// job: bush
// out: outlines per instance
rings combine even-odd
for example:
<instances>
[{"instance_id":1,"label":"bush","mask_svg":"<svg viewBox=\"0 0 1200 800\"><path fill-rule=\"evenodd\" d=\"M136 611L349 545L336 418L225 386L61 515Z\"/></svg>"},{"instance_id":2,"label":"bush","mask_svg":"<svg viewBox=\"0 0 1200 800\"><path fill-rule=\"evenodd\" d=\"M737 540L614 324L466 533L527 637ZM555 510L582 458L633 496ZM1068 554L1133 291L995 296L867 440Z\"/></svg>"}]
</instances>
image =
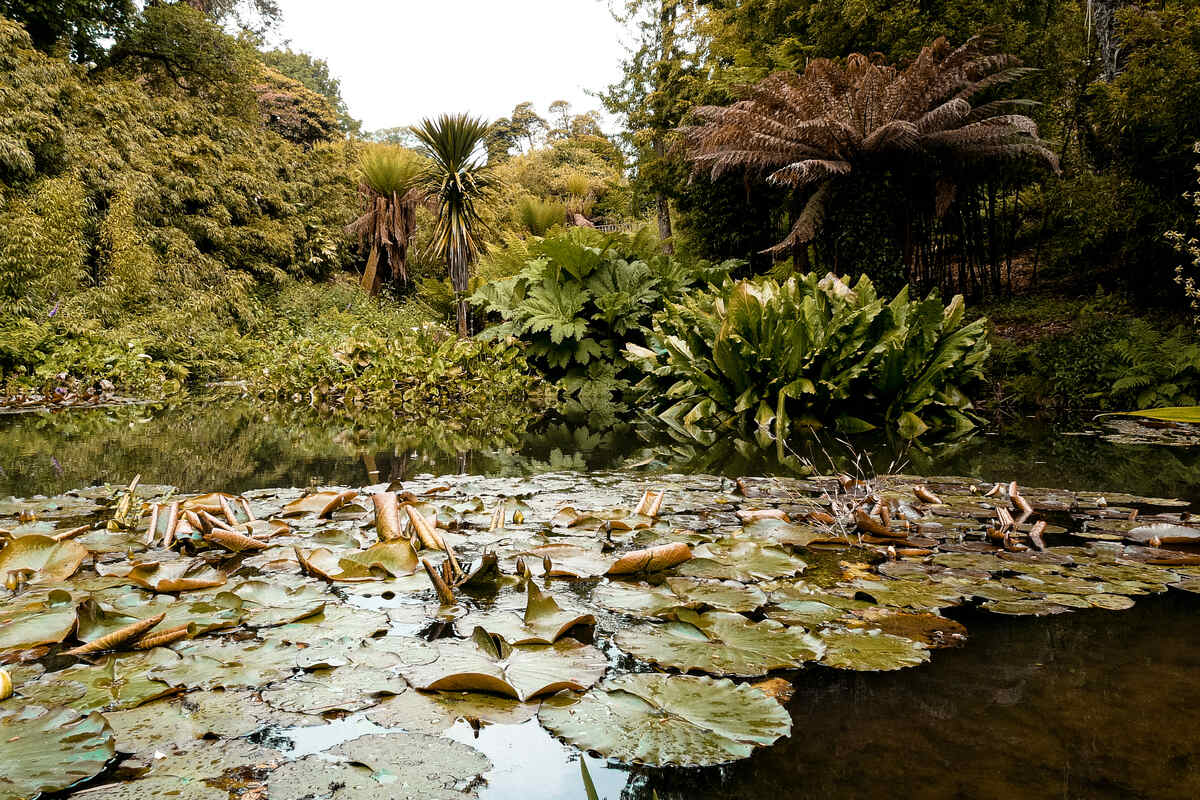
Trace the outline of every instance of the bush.
<instances>
[{"instance_id":1,"label":"bush","mask_svg":"<svg viewBox=\"0 0 1200 800\"><path fill-rule=\"evenodd\" d=\"M651 314L692 286L724 279L740 262L711 263L686 261L660 254L657 240L645 230L635 234L603 234L588 228L575 228L535 243L529 249L531 257L517 276L486 284L470 300L488 312L498 313L505 321L480 334L483 339L501 339L514 336L527 342L531 361L584 406L600 405L629 387L628 364L621 352L627 342L643 342L641 326L649 322Z\"/></svg>"},{"instance_id":2,"label":"bush","mask_svg":"<svg viewBox=\"0 0 1200 800\"><path fill-rule=\"evenodd\" d=\"M892 423L912 439L930 428L966 429L976 424L965 389L982 377L982 366L990 350L985 336L987 320L963 321L964 303L958 295L946 306L933 294L923 301L909 300L907 286L889 303L878 297L871 281L864 275L852 288L840 277L811 273L779 284L767 279L730 283L718 290L697 293L655 315L648 347L631 346L626 353L646 377L636 386L645 407L676 430L702 440L714 440L717 429L754 430L780 439L795 427L834 424L848 433Z\"/></svg>"}]
</instances>

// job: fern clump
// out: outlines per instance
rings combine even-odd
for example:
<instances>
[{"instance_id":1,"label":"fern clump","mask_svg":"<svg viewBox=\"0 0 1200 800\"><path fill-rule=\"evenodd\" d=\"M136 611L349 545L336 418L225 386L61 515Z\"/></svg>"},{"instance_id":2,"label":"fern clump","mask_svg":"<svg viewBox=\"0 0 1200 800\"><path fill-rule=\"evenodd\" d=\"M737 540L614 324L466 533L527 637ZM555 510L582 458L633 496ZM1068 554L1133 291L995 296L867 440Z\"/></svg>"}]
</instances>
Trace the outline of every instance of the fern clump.
<instances>
[{"instance_id":1,"label":"fern clump","mask_svg":"<svg viewBox=\"0 0 1200 800\"><path fill-rule=\"evenodd\" d=\"M832 273L822 278L812 273L779 283L769 280L735 282L670 304L655 316L647 347L631 343L625 353L646 376L635 388L643 405L676 430L701 440L715 440L717 429L752 429L766 436L782 437L795 427L833 424L845 431L864 430L884 424L896 425L905 436L915 437L932 427L966 429L976 424L965 389L982 378L982 366L989 353L986 319L965 322L962 296L957 296L946 306L935 296L912 301L906 287L890 303L879 297L866 275L852 286Z\"/></svg>"},{"instance_id":2,"label":"fern clump","mask_svg":"<svg viewBox=\"0 0 1200 800\"><path fill-rule=\"evenodd\" d=\"M529 358L574 399L586 407L598 407L630 387L631 371L622 351L627 342L643 342L643 329L654 312L679 297L690 287L722 282L741 262L732 261L716 264L688 261L659 253L658 242L646 230L635 234L603 234L589 228L574 228L531 245L529 260L516 276L486 284L470 300L485 311L500 315L503 321L480 334L487 340L514 336L527 342Z\"/></svg>"}]
</instances>

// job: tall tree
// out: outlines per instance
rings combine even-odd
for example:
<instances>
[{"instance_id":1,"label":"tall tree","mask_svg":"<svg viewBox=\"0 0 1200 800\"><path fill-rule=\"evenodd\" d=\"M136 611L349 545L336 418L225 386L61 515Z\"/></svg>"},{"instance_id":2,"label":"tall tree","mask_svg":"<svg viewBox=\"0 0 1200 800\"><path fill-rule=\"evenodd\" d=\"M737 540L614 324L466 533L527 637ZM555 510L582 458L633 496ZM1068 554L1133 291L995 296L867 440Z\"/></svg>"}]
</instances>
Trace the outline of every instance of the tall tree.
<instances>
[{"instance_id":1,"label":"tall tree","mask_svg":"<svg viewBox=\"0 0 1200 800\"><path fill-rule=\"evenodd\" d=\"M341 129L345 134L356 135L361 131L361 122L350 116L349 111L341 92L341 81L332 74L327 61L302 51L294 51L290 48L276 49L261 53L262 61L284 75L299 82L309 89L325 97L337 115Z\"/></svg>"},{"instance_id":2,"label":"tall tree","mask_svg":"<svg viewBox=\"0 0 1200 800\"><path fill-rule=\"evenodd\" d=\"M483 223L478 206L493 190L494 176L482 153L490 126L482 119L464 114L440 115L437 119L426 119L413 130L431 164L427 172L428 192L437 205L437 219L430 247L440 257L446 260L450 279L457 301L457 327L460 338L468 336L467 297L471 268L483 247Z\"/></svg>"},{"instance_id":3,"label":"tall tree","mask_svg":"<svg viewBox=\"0 0 1200 800\"><path fill-rule=\"evenodd\" d=\"M634 44L622 65L622 81L609 86L600 98L606 110L623 118L627 141L638 155L635 182L653 198L660 236L669 252L672 232L670 194L679 182L675 163L670 152L674 131L702 88L699 72L699 44L695 34L696 5L694 0L626 0L623 12L614 10L614 17L634 31Z\"/></svg>"},{"instance_id":4,"label":"tall tree","mask_svg":"<svg viewBox=\"0 0 1200 800\"><path fill-rule=\"evenodd\" d=\"M124 31L137 16L137 8L132 0L0 0L0 16L10 18L24 26L35 47L43 51L50 51L63 46L73 60L85 63L102 61L106 50L106 42Z\"/></svg>"},{"instance_id":5,"label":"tall tree","mask_svg":"<svg viewBox=\"0 0 1200 800\"><path fill-rule=\"evenodd\" d=\"M913 270L920 249L914 246L914 236L921 223L942 217L987 167L1020 160L1040 161L1058 169L1058 160L1030 118L1012 112L1029 101L995 99L975 105L971 102L1026 74L1015 57L994 53L985 40L973 39L955 49L939 38L903 70L855 53L843 62L817 58L801 73L779 71L746 89L747 98L727 106L704 106L693 111L698 124L684 128L691 160L715 179L733 170L793 191L796 199L806 199L787 236L771 249L776 252L795 250L816 238L839 182L865 173L877 181L895 175L908 190L896 210L907 219L903 255L909 281L917 278ZM924 209L932 211L924 221L918 218Z\"/></svg>"},{"instance_id":6,"label":"tall tree","mask_svg":"<svg viewBox=\"0 0 1200 800\"><path fill-rule=\"evenodd\" d=\"M363 289L374 295L379 291L381 267L389 269L393 284L400 285L407 281L407 256L411 239L416 229L416 209L425 199L423 179L426 167L424 160L415 152L393 145L373 145L365 150L359 162L359 189L363 204L363 214L346 229L358 237L360 244L369 249L369 257L361 282Z\"/></svg>"}]
</instances>

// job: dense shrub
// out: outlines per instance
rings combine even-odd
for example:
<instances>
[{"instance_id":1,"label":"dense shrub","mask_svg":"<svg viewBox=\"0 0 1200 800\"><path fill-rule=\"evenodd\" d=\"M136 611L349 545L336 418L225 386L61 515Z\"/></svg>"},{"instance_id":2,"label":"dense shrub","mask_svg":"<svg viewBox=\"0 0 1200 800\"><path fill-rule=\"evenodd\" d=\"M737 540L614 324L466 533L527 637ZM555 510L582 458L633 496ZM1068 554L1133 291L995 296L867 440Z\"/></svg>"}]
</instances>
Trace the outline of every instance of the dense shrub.
<instances>
[{"instance_id":1,"label":"dense shrub","mask_svg":"<svg viewBox=\"0 0 1200 800\"><path fill-rule=\"evenodd\" d=\"M946 306L933 294L923 301L910 299L906 287L890 303L879 297L866 275L852 287L836 276L811 273L779 284L769 280L733 282L718 290L694 294L655 315L648 347L632 346L626 352L646 377L636 386L646 408L677 430L700 439L715 439L714 431L754 429L780 438L796 427L835 424L844 431L862 430L884 423L896 425L910 439L931 427L963 429L975 424L966 390L982 377L982 366L989 353L985 319L964 323L964 303L958 295Z\"/></svg>"},{"instance_id":2,"label":"dense shrub","mask_svg":"<svg viewBox=\"0 0 1200 800\"><path fill-rule=\"evenodd\" d=\"M740 262L731 261L716 265L702 261L692 262L660 254L657 240L645 230L633 235L600 233L592 229L575 228L537 242L529 248L531 257L518 275L482 286L471 299L486 311L499 314L504 321L481 334L486 340L515 336L527 342L530 360L584 405L599 404L628 387L627 364L621 352L627 342L642 342L642 328L652 313L694 285L722 281Z\"/></svg>"}]
</instances>

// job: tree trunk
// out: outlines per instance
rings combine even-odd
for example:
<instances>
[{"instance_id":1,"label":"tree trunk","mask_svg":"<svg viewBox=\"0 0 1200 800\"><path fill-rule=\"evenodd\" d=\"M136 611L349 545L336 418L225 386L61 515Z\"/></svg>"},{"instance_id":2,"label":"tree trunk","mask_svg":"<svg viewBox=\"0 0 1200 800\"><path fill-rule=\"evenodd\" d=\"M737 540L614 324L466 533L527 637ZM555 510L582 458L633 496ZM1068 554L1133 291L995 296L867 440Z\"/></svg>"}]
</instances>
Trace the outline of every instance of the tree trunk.
<instances>
[{"instance_id":1,"label":"tree trunk","mask_svg":"<svg viewBox=\"0 0 1200 800\"><path fill-rule=\"evenodd\" d=\"M368 259L361 281L361 288L373 297L377 292L379 283L378 278L378 267L380 252L379 246L373 246Z\"/></svg>"},{"instance_id":2,"label":"tree trunk","mask_svg":"<svg viewBox=\"0 0 1200 800\"><path fill-rule=\"evenodd\" d=\"M669 254L673 254L673 245L671 241L672 233L672 227L670 214L669 201L664 193L658 192L656 200L659 236L663 243L662 248L664 253Z\"/></svg>"}]
</instances>

